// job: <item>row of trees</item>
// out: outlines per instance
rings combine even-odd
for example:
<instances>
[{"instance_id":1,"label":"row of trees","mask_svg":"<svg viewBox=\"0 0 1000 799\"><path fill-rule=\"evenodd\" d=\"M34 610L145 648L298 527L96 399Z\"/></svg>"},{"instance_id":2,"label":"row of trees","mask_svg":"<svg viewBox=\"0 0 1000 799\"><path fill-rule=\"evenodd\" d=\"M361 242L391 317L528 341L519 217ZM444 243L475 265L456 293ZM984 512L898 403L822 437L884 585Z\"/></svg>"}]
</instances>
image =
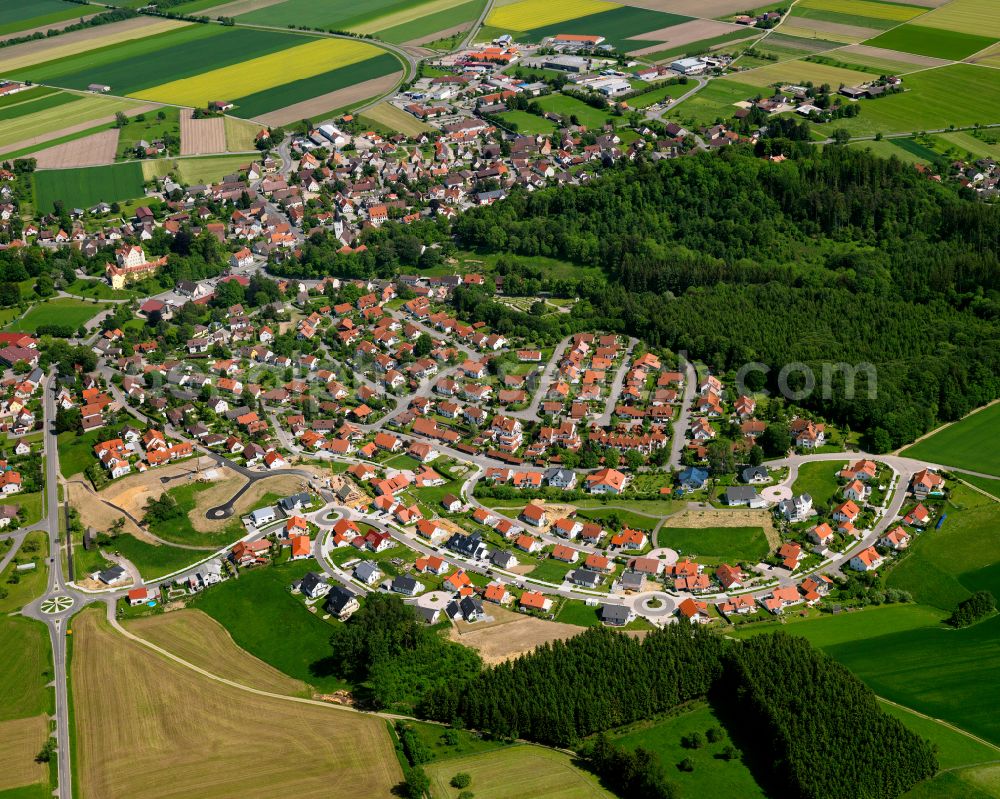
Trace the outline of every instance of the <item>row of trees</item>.
<instances>
[{"instance_id":1,"label":"row of trees","mask_svg":"<svg viewBox=\"0 0 1000 799\"><path fill-rule=\"evenodd\" d=\"M746 737L755 741L760 754L769 764L773 781L784 788L782 794L804 799L846 796L887 799L901 795L916 783L933 775L938 767L932 746L879 708L874 694L855 675L800 637L779 633L755 636L729 649L724 678L718 687L732 703Z\"/></svg>"},{"instance_id":2,"label":"row of trees","mask_svg":"<svg viewBox=\"0 0 1000 799\"><path fill-rule=\"evenodd\" d=\"M428 692L417 711L426 717L447 721L459 718L468 726L511 739L521 737L555 746L567 746L591 734L648 717L705 694L721 673L722 640L711 632L682 625L670 625L639 640L597 626L567 641L546 644L517 660L492 667L474 679L447 682Z\"/></svg>"}]
</instances>

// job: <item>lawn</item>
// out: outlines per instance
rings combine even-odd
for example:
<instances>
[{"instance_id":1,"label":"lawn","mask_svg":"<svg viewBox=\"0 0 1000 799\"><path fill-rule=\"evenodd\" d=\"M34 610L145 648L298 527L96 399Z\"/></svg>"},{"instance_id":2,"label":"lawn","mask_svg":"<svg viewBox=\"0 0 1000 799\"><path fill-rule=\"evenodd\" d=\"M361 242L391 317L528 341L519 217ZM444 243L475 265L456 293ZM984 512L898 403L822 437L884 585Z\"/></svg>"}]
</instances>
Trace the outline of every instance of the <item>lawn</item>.
<instances>
[{"instance_id":1,"label":"lawn","mask_svg":"<svg viewBox=\"0 0 1000 799\"><path fill-rule=\"evenodd\" d=\"M543 110L560 115L567 121L574 117L583 125L589 128L600 128L609 120L614 121L608 109L597 109L576 98L561 94L555 93L540 97L536 101Z\"/></svg>"},{"instance_id":2,"label":"lawn","mask_svg":"<svg viewBox=\"0 0 1000 799\"><path fill-rule=\"evenodd\" d=\"M151 142L171 133L179 139L180 135L179 109L166 107L159 112L154 111L145 113L143 121L133 120L121 130L119 135L118 154L118 159L131 159L135 157L134 151L140 140ZM163 114L165 119L159 120L159 113Z\"/></svg>"},{"instance_id":3,"label":"lawn","mask_svg":"<svg viewBox=\"0 0 1000 799\"><path fill-rule=\"evenodd\" d=\"M582 563L582 559L575 564L570 564L551 558L547 558L541 562L535 561L538 564L526 575L533 579L559 584L565 579L567 573L575 569ZM532 562L530 561L525 558L525 562Z\"/></svg>"},{"instance_id":4,"label":"lawn","mask_svg":"<svg viewBox=\"0 0 1000 799\"><path fill-rule=\"evenodd\" d=\"M687 125L702 125L714 123L718 119L731 119L736 110L734 103L753 97L757 92L756 88L725 79L714 79L705 84L703 88L668 111L667 117Z\"/></svg>"},{"instance_id":5,"label":"lawn","mask_svg":"<svg viewBox=\"0 0 1000 799\"><path fill-rule=\"evenodd\" d=\"M103 440L101 436L107 431L99 429L78 435L71 430L58 434L58 445L60 465L60 471L65 479L82 472L90 465L96 461L92 448L98 441Z\"/></svg>"},{"instance_id":6,"label":"lawn","mask_svg":"<svg viewBox=\"0 0 1000 799\"><path fill-rule=\"evenodd\" d=\"M414 721L406 721L408 725L418 736L428 749L434 761L446 760L451 758L475 755L493 751L510 745L502 741L485 739L481 737L477 733L459 729L449 730L440 725ZM449 744L445 733L454 735L455 743Z\"/></svg>"},{"instance_id":7,"label":"lawn","mask_svg":"<svg viewBox=\"0 0 1000 799\"><path fill-rule=\"evenodd\" d=\"M710 705L700 703L685 712L662 720L640 723L614 733L616 743L629 749L641 747L656 754L667 772L670 780L678 786L681 796L749 799L766 796L740 757L727 761L718 757L723 749L733 744L726 734L716 743L707 743L701 749L689 749L681 746L681 738L697 732L704 736L709 729L724 729ZM675 766L687 757L695 764L692 772L683 772Z\"/></svg>"},{"instance_id":8,"label":"lawn","mask_svg":"<svg viewBox=\"0 0 1000 799\"><path fill-rule=\"evenodd\" d=\"M690 557L707 564L747 562L756 564L767 555L769 548L763 528L756 527L680 528L666 527L661 528L658 534L658 545L676 550L680 554Z\"/></svg>"},{"instance_id":9,"label":"lawn","mask_svg":"<svg viewBox=\"0 0 1000 799\"><path fill-rule=\"evenodd\" d=\"M60 0L6 0L0 8L0 36L77 19L94 12L90 9L82 8Z\"/></svg>"},{"instance_id":10,"label":"lawn","mask_svg":"<svg viewBox=\"0 0 1000 799\"><path fill-rule=\"evenodd\" d=\"M543 117L519 110L513 110L500 114L500 118L508 123L512 129L519 133L526 134L553 134L557 127L554 122Z\"/></svg>"},{"instance_id":11,"label":"lawn","mask_svg":"<svg viewBox=\"0 0 1000 799\"><path fill-rule=\"evenodd\" d=\"M573 766L571 757L565 753L530 745L517 745L487 753L427 763L424 768L431 781L431 799L453 799L459 792L448 784L455 773L464 772L472 777L470 788L477 799L580 799L612 798L610 794L601 787L595 777Z\"/></svg>"},{"instance_id":12,"label":"lawn","mask_svg":"<svg viewBox=\"0 0 1000 799\"><path fill-rule=\"evenodd\" d=\"M120 533L113 544L102 548L108 551L117 552L135 565L145 581L151 582L190 566L208 557L212 552L184 549L163 545L158 545L145 542L127 533Z\"/></svg>"},{"instance_id":13,"label":"lawn","mask_svg":"<svg viewBox=\"0 0 1000 799\"><path fill-rule=\"evenodd\" d=\"M13 325L18 331L33 332L40 326L56 324L61 325L69 325L75 329L105 309L106 305L102 303L88 302L71 298L52 298L34 305L26 314Z\"/></svg>"},{"instance_id":14,"label":"lawn","mask_svg":"<svg viewBox=\"0 0 1000 799\"><path fill-rule=\"evenodd\" d=\"M217 620L229 631L237 645L286 674L324 691L336 690L346 686L322 668L322 661L330 656L330 624L307 611L300 600L290 594L288 589L292 582L318 566L310 559L241 572L239 579L233 579L205 591L192 604ZM316 673L313 668L318 663L321 668Z\"/></svg>"},{"instance_id":15,"label":"lawn","mask_svg":"<svg viewBox=\"0 0 1000 799\"><path fill-rule=\"evenodd\" d=\"M981 489L989 493L995 498L1000 500L1000 479L989 479L961 473L957 473L958 477L964 481Z\"/></svg>"},{"instance_id":16,"label":"lawn","mask_svg":"<svg viewBox=\"0 0 1000 799\"><path fill-rule=\"evenodd\" d=\"M903 450L902 455L918 459L1000 476L1000 450L994 446L1000 434L1000 402L984 408L941 430L926 439Z\"/></svg>"},{"instance_id":17,"label":"lawn","mask_svg":"<svg viewBox=\"0 0 1000 799\"><path fill-rule=\"evenodd\" d=\"M286 698L255 695L212 680L116 633L103 618L103 611L87 609L74 619L71 682L74 705L75 769L81 796L117 797L150 795L195 796L205 799L239 796L388 797L403 777L383 720L326 706L304 704ZM256 757L247 758L250 732ZM295 629L282 630L293 641Z\"/></svg>"},{"instance_id":18,"label":"lawn","mask_svg":"<svg viewBox=\"0 0 1000 799\"><path fill-rule=\"evenodd\" d=\"M865 41L866 45L950 60L961 60L992 45L1000 37L979 35L954 31L914 24L905 24L887 31L872 39Z\"/></svg>"},{"instance_id":19,"label":"lawn","mask_svg":"<svg viewBox=\"0 0 1000 799\"><path fill-rule=\"evenodd\" d=\"M240 530L234 534L232 530L224 530L217 532L200 532L193 527L188 514L197 506L197 494L212 487L210 482L191 482L172 488L166 491L176 502L183 515L163 522L158 521L150 524L150 531L159 538L174 543L198 546L211 546L222 547L243 536L245 532L241 524L237 521Z\"/></svg>"},{"instance_id":20,"label":"lawn","mask_svg":"<svg viewBox=\"0 0 1000 799\"><path fill-rule=\"evenodd\" d=\"M137 161L103 166L35 171L33 175L36 208L48 213L56 200L62 200L67 208L87 208L102 201L109 203L144 196L142 167Z\"/></svg>"},{"instance_id":21,"label":"lawn","mask_svg":"<svg viewBox=\"0 0 1000 799\"><path fill-rule=\"evenodd\" d=\"M649 532L655 527L658 519L624 510L620 510L616 508L607 508L598 506L592 507L580 507L577 516L585 520L596 521L615 523L632 528Z\"/></svg>"},{"instance_id":22,"label":"lawn","mask_svg":"<svg viewBox=\"0 0 1000 799\"><path fill-rule=\"evenodd\" d=\"M139 297L140 293L127 289L113 290L105 280L79 278L65 287L64 292L90 299L111 299L134 298Z\"/></svg>"},{"instance_id":23,"label":"lawn","mask_svg":"<svg viewBox=\"0 0 1000 799\"><path fill-rule=\"evenodd\" d=\"M0 618L0 651L4 652L4 657L0 658L0 721L22 718L52 711L53 699L46 685L52 679L50 650L47 630L41 623L20 617L4 616Z\"/></svg>"},{"instance_id":24,"label":"lawn","mask_svg":"<svg viewBox=\"0 0 1000 799\"><path fill-rule=\"evenodd\" d=\"M793 494L808 493L813 499L815 507L820 508L825 507L830 499L834 498L838 491L839 485L836 476L840 466L833 462L818 462L800 464L798 475L792 486Z\"/></svg>"},{"instance_id":25,"label":"lawn","mask_svg":"<svg viewBox=\"0 0 1000 799\"><path fill-rule=\"evenodd\" d=\"M910 592L917 601L949 612L975 590L988 589L1000 598L1000 540L995 533L1000 519L1000 505L965 487L958 487L953 490L950 500L942 510L947 517L940 529L930 530L919 535L911 545L908 552L886 577L889 586Z\"/></svg>"}]
</instances>

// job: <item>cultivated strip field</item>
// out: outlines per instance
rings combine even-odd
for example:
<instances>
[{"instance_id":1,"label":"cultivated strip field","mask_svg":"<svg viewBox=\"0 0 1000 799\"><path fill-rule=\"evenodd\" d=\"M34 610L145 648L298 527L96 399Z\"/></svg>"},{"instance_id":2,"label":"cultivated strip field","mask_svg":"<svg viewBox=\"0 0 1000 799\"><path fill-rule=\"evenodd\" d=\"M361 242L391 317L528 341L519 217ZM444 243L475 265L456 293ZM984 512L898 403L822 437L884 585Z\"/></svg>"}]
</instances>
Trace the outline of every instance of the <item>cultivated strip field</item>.
<instances>
[{"instance_id":1,"label":"cultivated strip field","mask_svg":"<svg viewBox=\"0 0 1000 799\"><path fill-rule=\"evenodd\" d=\"M986 49L997 41L997 37L980 35L930 27L922 24L907 24L888 31L868 41L868 45L949 60L960 60ZM923 23L924 18L917 21Z\"/></svg>"},{"instance_id":2,"label":"cultivated strip field","mask_svg":"<svg viewBox=\"0 0 1000 799\"><path fill-rule=\"evenodd\" d=\"M75 708L77 772L83 798L113 799L146 795L162 797L317 797L386 797L403 778L383 720L343 710L254 695L212 680L155 653L113 631L97 611L86 610L73 622L74 646L71 678Z\"/></svg>"},{"instance_id":3,"label":"cultivated strip field","mask_svg":"<svg viewBox=\"0 0 1000 799\"><path fill-rule=\"evenodd\" d=\"M498 28L527 31L581 17L617 9L619 5L601 0L520 0L516 2L495 8L486 18L486 25Z\"/></svg>"},{"instance_id":4,"label":"cultivated strip field","mask_svg":"<svg viewBox=\"0 0 1000 799\"><path fill-rule=\"evenodd\" d=\"M119 129L111 129L42 150L31 155L37 160L37 167L41 169L59 169L63 168L106 165L114 162L119 140Z\"/></svg>"},{"instance_id":5,"label":"cultivated strip field","mask_svg":"<svg viewBox=\"0 0 1000 799\"><path fill-rule=\"evenodd\" d=\"M811 81L816 84L828 83L835 88L841 84L854 85L863 81L877 78L878 74L870 74L850 69L846 69L800 60L794 60L761 67L727 76L728 80L760 87L783 81L796 82Z\"/></svg>"},{"instance_id":6,"label":"cultivated strip field","mask_svg":"<svg viewBox=\"0 0 1000 799\"><path fill-rule=\"evenodd\" d=\"M191 25L191 23L174 20L158 19L143 16L104 26L90 28L47 39L42 39L17 45L3 50L3 63L4 75L31 65L70 57L84 52L118 44L124 39L140 39Z\"/></svg>"},{"instance_id":7,"label":"cultivated strip field","mask_svg":"<svg viewBox=\"0 0 1000 799\"><path fill-rule=\"evenodd\" d=\"M387 102L382 102L364 112L364 117L410 136L415 136L432 129L427 125L422 123L411 115Z\"/></svg>"},{"instance_id":8,"label":"cultivated strip field","mask_svg":"<svg viewBox=\"0 0 1000 799\"><path fill-rule=\"evenodd\" d=\"M743 33L747 30L738 26L712 20L696 19L642 35L643 40L653 40L658 43L636 50L629 51L634 55L644 55L648 53L658 52L667 48L680 48L693 43L739 33Z\"/></svg>"},{"instance_id":9,"label":"cultivated strip field","mask_svg":"<svg viewBox=\"0 0 1000 799\"><path fill-rule=\"evenodd\" d=\"M935 463L943 463L976 471L1000 476L1000 454L996 447L997 438L1000 434L1000 403L995 403L943 429L920 442L905 449L901 454Z\"/></svg>"},{"instance_id":10,"label":"cultivated strip field","mask_svg":"<svg viewBox=\"0 0 1000 799\"><path fill-rule=\"evenodd\" d=\"M152 642L189 662L220 676L254 688L294 696L309 696L311 692L307 685L288 676L250 654L236 645L224 627L202 611L194 609L185 609L129 621L126 627L130 632Z\"/></svg>"},{"instance_id":11,"label":"cultivated strip field","mask_svg":"<svg viewBox=\"0 0 1000 799\"><path fill-rule=\"evenodd\" d=\"M920 24L929 27L972 34L992 36L1000 38L1000 10L994 0L952 0L952 2L938 8L921 18Z\"/></svg>"},{"instance_id":12,"label":"cultivated strip field","mask_svg":"<svg viewBox=\"0 0 1000 799\"><path fill-rule=\"evenodd\" d=\"M80 131L113 122L118 111L131 115L154 109L155 105L124 99L89 96L67 104L5 122L0 128L0 153L35 146Z\"/></svg>"},{"instance_id":13,"label":"cultivated strip field","mask_svg":"<svg viewBox=\"0 0 1000 799\"><path fill-rule=\"evenodd\" d=\"M364 81L348 88L341 89L258 117L259 120L271 126L289 124L302 119L319 118L330 112L347 108L369 98L384 94L393 88L401 77L402 72L397 72L392 74Z\"/></svg>"},{"instance_id":14,"label":"cultivated strip field","mask_svg":"<svg viewBox=\"0 0 1000 799\"><path fill-rule=\"evenodd\" d=\"M61 200L69 207L89 207L101 201L109 203L143 196L142 168L138 161L105 166L36 171L33 176L36 204L39 209L49 213L56 200Z\"/></svg>"},{"instance_id":15,"label":"cultivated strip field","mask_svg":"<svg viewBox=\"0 0 1000 799\"><path fill-rule=\"evenodd\" d=\"M259 125L232 117L226 116L224 120L227 150L231 152L243 152L255 150L255 138L260 129Z\"/></svg>"},{"instance_id":16,"label":"cultivated strip field","mask_svg":"<svg viewBox=\"0 0 1000 799\"><path fill-rule=\"evenodd\" d=\"M181 156L224 153L227 149L226 140L226 126L224 118L218 117L199 119L194 119L191 113L183 110L180 117Z\"/></svg>"},{"instance_id":17,"label":"cultivated strip field","mask_svg":"<svg viewBox=\"0 0 1000 799\"><path fill-rule=\"evenodd\" d=\"M0 6L0 36L13 35L25 35L37 29L59 28L76 21L81 17L92 15L94 10L60 0L5 0ZM87 15L88 9L92 13Z\"/></svg>"}]
</instances>

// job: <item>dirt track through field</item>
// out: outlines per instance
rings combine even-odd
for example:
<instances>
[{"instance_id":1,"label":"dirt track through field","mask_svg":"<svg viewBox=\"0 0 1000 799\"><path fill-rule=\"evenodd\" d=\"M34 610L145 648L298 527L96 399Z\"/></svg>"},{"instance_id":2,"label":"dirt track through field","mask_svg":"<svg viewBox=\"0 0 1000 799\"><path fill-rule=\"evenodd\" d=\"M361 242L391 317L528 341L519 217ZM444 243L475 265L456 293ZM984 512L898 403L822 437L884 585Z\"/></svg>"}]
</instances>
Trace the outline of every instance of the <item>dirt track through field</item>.
<instances>
[{"instance_id":1,"label":"dirt track through field","mask_svg":"<svg viewBox=\"0 0 1000 799\"><path fill-rule=\"evenodd\" d=\"M107 165L114 162L119 140L119 129L111 129L33 153L32 157L36 158L38 168L64 168Z\"/></svg>"},{"instance_id":2,"label":"dirt track through field","mask_svg":"<svg viewBox=\"0 0 1000 799\"><path fill-rule=\"evenodd\" d=\"M185 26L192 23L142 16L105 26L98 26L54 37L28 42L3 49L2 65L6 71L14 71L30 65L55 60L120 42L124 39L142 38Z\"/></svg>"},{"instance_id":3,"label":"dirt track through field","mask_svg":"<svg viewBox=\"0 0 1000 799\"><path fill-rule=\"evenodd\" d=\"M82 795L112 799L140 796L261 799L291 795L303 799L387 797L403 777L383 720L303 700L272 695L235 683L150 648L111 628L96 610L86 610L73 620L74 648L71 679L75 699L76 763Z\"/></svg>"},{"instance_id":4,"label":"dirt track through field","mask_svg":"<svg viewBox=\"0 0 1000 799\"><path fill-rule=\"evenodd\" d=\"M324 113L333 111L382 94L390 90L398 81L402 73L398 71L392 74L373 79L299 103L275 111L257 118L261 122L273 126L282 125L308 118L310 119Z\"/></svg>"},{"instance_id":5,"label":"dirt track through field","mask_svg":"<svg viewBox=\"0 0 1000 799\"><path fill-rule=\"evenodd\" d=\"M217 154L226 152L226 136L225 121L223 117L217 117L202 119L194 119L190 111L182 110L180 117L181 156Z\"/></svg>"}]
</instances>

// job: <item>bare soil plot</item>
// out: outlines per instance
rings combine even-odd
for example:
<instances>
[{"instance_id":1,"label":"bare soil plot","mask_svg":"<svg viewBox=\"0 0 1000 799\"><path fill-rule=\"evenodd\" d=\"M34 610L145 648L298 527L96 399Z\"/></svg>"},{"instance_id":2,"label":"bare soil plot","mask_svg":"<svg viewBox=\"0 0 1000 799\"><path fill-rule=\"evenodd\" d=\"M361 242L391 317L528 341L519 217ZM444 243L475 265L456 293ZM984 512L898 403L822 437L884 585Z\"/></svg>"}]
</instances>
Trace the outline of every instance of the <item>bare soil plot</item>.
<instances>
[{"instance_id":1,"label":"bare soil plot","mask_svg":"<svg viewBox=\"0 0 1000 799\"><path fill-rule=\"evenodd\" d=\"M186 22L141 16L110 25L94 27L46 39L42 39L4 48L2 61L4 69L12 72L43 61L51 61L118 43L125 39L143 38L191 24Z\"/></svg>"},{"instance_id":2,"label":"bare soil plot","mask_svg":"<svg viewBox=\"0 0 1000 799\"><path fill-rule=\"evenodd\" d=\"M143 530L124 514L106 505L89 487L74 479L66 483L67 498L71 506L77 510L80 516L80 520L84 527L92 527L96 530L107 530L119 519L124 520L124 532L130 533L140 538L144 537Z\"/></svg>"},{"instance_id":3,"label":"bare soil plot","mask_svg":"<svg viewBox=\"0 0 1000 799\"><path fill-rule=\"evenodd\" d=\"M192 112L184 110L180 116L180 133L181 141L180 156L217 154L226 152L226 131L225 120L221 117L216 117L201 119L193 119Z\"/></svg>"},{"instance_id":4,"label":"bare soil plot","mask_svg":"<svg viewBox=\"0 0 1000 799\"><path fill-rule=\"evenodd\" d=\"M584 630L580 627L531 617L492 605L486 605L486 611L496 619L492 622L477 622L473 624L457 621L450 633L451 639L477 650L485 663L492 664L506 661L533 650L541 644L557 640L564 640L579 634Z\"/></svg>"},{"instance_id":5,"label":"bare soil plot","mask_svg":"<svg viewBox=\"0 0 1000 799\"><path fill-rule=\"evenodd\" d=\"M942 59L866 45L858 44L848 46L834 52L830 56L836 59L839 53L852 53L860 56L897 62L930 67L943 66L951 62Z\"/></svg>"},{"instance_id":6,"label":"bare soil plot","mask_svg":"<svg viewBox=\"0 0 1000 799\"><path fill-rule=\"evenodd\" d=\"M114 162L117 150L120 130L111 129L38 151L32 155L37 161L37 168L65 168L107 165Z\"/></svg>"},{"instance_id":7,"label":"bare soil plot","mask_svg":"<svg viewBox=\"0 0 1000 799\"><path fill-rule=\"evenodd\" d=\"M871 38L880 34L882 30L862 26L839 23L816 19L790 16L786 19L788 26L806 28L817 31L831 38Z\"/></svg>"},{"instance_id":8,"label":"bare soil plot","mask_svg":"<svg viewBox=\"0 0 1000 799\"><path fill-rule=\"evenodd\" d=\"M356 85L313 98L258 117L259 121L272 126L283 125L303 119L310 119L338 109L347 107L359 102L385 93L394 87L402 75L401 70L387 75L361 82Z\"/></svg>"},{"instance_id":9,"label":"bare soil plot","mask_svg":"<svg viewBox=\"0 0 1000 799\"><path fill-rule=\"evenodd\" d=\"M166 490L185 484L190 479L196 479L199 473L210 468L225 475L229 472L216 467L211 459L204 457L199 459L170 464L150 470L144 473L130 475L114 483L100 492L100 497L120 507L137 518L142 518L145 513L145 506L150 499L160 497ZM205 505L206 509L212 505Z\"/></svg>"},{"instance_id":10,"label":"bare soil plot","mask_svg":"<svg viewBox=\"0 0 1000 799\"><path fill-rule=\"evenodd\" d=\"M780 546L780 536L775 528L772 514L766 510L735 509L733 510L686 510L666 518L663 524L664 528L676 527L685 529L692 528L748 527L762 527L769 544L773 548Z\"/></svg>"},{"instance_id":11,"label":"bare soil plot","mask_svg":"<svg viewBox=\"0 0 1000 799\"><path fill-rule=\"evenodd\" d=\"M465 22L440 31L405 42L403 46L417 46L455 35L456 34L467 30L471 26L471 22Z\"/></svg>"},{"instance_id":12,"label":"bare soil plot","mask_svg":"<svg viewBox=\"0 0 1000 799\"><path fill-rule=\"evenodd\" d=\"M36 763L34 758L44 745L49 733L49 724L46 715L39 715L33 717L0 722L0 791L43 782L47 780L47 765Z\"/></svg>"},{"instance_id":13,"label":"bare soil plot","mask_svg":"<svg viewBox=\"0 0 1000 799\"><path fill-rule=\"evenodd\" d=\"M321 706L290 698L260 696L216 681L156 653L114 631L96 610L86 610L73 620L74 648L71 679L75 705L77 773L82 796L114 799L147 796L166 799L293 796L305 799L388 797L403 777L383 720L335 707Z\"/></svg>"},{"instance_id":14,"label":"bare soil plot","mask_svg":"<svg viewBox=\"0 0 1000 799\"><path fill-rule=\"evenodd\" d=\"M671 48L684 46L690 43L710 39L740 30L740 26L712 20L695 20L650 32L632 38L647 41L655 41L661 43L629 52L634 55L642 55L648 53L661 51L667 47Z\"/></svg>"},{"instance_id":15,"label":"bare soil plot","mask_svg":"<svg viewBox=\"0 0 1000 799\"><path fill-rule=\"evenodd\" d=\"M197 609L181 609L150 617L131 620L126 624L129 631L210 672L258 689L295 696L309 696L311 692L307 685L286 675L240 648L232 639L228 631L210 616Z\"/></svg>"}]
</instances>

